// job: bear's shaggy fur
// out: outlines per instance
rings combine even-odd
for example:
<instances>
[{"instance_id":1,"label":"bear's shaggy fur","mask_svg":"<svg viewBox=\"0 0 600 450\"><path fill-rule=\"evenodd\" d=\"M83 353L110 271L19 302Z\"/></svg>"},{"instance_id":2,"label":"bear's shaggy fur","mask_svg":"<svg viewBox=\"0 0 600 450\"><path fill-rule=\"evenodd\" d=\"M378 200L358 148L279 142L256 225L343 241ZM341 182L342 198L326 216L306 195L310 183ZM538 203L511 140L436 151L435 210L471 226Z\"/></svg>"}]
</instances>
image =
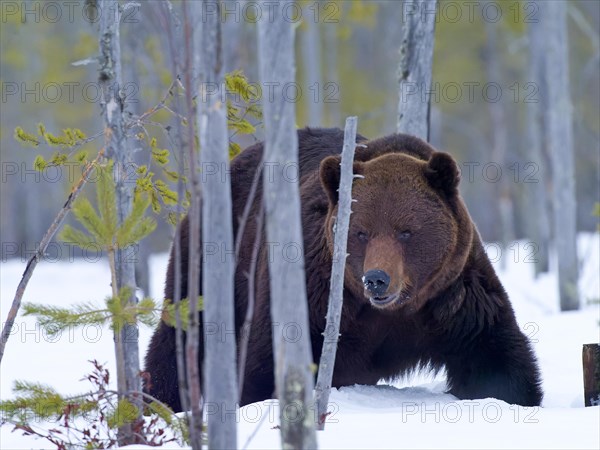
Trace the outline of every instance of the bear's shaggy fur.
<instances>
[{"instance_id":1,"label":"bear's shaggy fur","mask_svg":"<svg viewBox=\"0 0 600 450\"><path fill-rule=\"evenodd\" d=\"M527 406L539 405L542 398L539 371L528 340L518 327L510 302L484 250L478 233L458 192L459 170L453 159L414 137L398 134L369 141L359 136L353 172L360 175L353 183L353 212L351 216L341 329L333 380L334 387L356 384L375 384L381 379L392 379L419 367L447 371L449 392L462 399L494 397L512 403ZM310 331L314 361L318 363L323 342L333 251L333 227L337 210L337 193L343 133L340 129L299 129L299 171ZM255 312L250 336L241 405L273 397L274 388L272 333L282 333L281 328L272 327L269 308L268 245L261 245L256 269ZM178 391L174 329L162 321L153 337L146 356L146 371L150 374L144 390L177 410L181 409ZM249 219L244 228L235 279L236 326L238 337L245 316L248 296L248 274L256 232L256 218L262 196L262 179L251 206ZM264 146L260 143L248 148L231 162L234 228L235 236L260 162ZM183 221L181 237L181 298L187 296L188 225ZM172 300L174 289L174 262L171 254L164 297ZM201 342L200 363L204 353Z\"/></svg>"}]
</instances>

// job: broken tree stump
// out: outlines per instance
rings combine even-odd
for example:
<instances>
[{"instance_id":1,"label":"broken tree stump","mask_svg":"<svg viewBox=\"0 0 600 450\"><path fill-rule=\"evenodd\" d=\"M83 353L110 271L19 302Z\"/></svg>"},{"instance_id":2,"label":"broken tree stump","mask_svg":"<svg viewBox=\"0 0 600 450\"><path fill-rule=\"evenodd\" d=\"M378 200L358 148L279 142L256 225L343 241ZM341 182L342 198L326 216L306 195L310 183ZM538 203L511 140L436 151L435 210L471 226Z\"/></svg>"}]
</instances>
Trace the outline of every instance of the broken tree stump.
<instances>
[{"instance_id":1,"label":"broken tree stump","mask_svg":"<svg viewBox=\"0 0 600 450\"><path fill-rule=\"evenodd\" d=\"M596 406L600 405L600 344L584 344L582 353L584 386L584 394L585 406Z\"/></svg>"}]
</instances>

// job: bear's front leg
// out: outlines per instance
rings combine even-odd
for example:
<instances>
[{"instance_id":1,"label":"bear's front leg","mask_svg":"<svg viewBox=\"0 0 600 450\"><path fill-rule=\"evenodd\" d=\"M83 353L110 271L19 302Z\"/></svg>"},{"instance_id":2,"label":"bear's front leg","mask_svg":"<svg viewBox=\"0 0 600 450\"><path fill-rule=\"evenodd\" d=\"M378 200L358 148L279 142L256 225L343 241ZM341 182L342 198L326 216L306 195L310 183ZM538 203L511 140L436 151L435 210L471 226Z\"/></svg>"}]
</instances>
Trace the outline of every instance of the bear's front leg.
<instances>
[{"instance_id":1,"label":"bear's front leg","mask_svg":"<svg viewBox=\"0 0 600 450\"><path fill-rule=\"evenodd\" d=\"M491 397L499 399L511 404L517 404L523 406L539 406L543 396L540 385L540 375L536 360L528 340L518 328L517 323L498 323L494 326L484 329L475 337L471 343L462 349L447 356L445 363L448 377L448 385L452 394L462 399L478 399Z\"/></svg>"}]
</instances>

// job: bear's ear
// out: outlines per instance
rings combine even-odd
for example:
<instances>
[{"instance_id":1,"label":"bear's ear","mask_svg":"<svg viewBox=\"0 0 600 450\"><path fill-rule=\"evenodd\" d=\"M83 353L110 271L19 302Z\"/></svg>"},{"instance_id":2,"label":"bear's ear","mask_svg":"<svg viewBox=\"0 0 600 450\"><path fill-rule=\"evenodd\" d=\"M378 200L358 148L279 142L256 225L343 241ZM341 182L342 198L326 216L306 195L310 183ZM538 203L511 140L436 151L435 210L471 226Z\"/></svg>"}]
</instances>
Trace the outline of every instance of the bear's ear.
<instances>
[{"instance_id":1,"label":"bear's ear","mask_svg":"<svg viewBox=\"0 0 600 450\"><path fill-rule=\"evenodd\" d=\"M457 194L458 192L457 188L460 180L460 171L455 161L448 153L440 152L435 152L429 160L425 169L425 176L431 187L444 193L449 196Z\"/></svg>"},{"instance_id":2,"label":"bear's ear","mask_svg":"<svg viewBox=\"0 0 600 450\"><path fill-rule=\"evenodd\" d=\"M320 175L321 183L329 199L331 205L337 204L339 196L339 189L341 173L341 155L336 155L327 157L321 161L320 168ZM353 167L353 171L354 175L363 175L363 164L358 162L354 162Z\"/></svg>"}]
</instances>

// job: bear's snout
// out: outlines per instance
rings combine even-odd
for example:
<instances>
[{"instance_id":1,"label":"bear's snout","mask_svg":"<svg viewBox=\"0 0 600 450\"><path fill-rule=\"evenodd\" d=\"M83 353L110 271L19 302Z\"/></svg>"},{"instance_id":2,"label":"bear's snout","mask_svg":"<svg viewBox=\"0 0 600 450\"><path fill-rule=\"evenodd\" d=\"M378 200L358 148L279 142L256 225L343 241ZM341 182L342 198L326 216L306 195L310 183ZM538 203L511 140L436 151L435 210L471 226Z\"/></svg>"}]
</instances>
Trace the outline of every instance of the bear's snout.
<instances>
[{"instance_id":1,"label":"bear's snout","mask_svg":"<svg viewBox=\"0 0 600 450\"><path fill-rule=\"evenodd\" d=\"M385 271L381 270L370 270L364 274L363 279L363 283L365 288L372 296L376 297L380 297L384 296L389 287L390 283L390 277Z\"/></svg>"}]
</instances>

